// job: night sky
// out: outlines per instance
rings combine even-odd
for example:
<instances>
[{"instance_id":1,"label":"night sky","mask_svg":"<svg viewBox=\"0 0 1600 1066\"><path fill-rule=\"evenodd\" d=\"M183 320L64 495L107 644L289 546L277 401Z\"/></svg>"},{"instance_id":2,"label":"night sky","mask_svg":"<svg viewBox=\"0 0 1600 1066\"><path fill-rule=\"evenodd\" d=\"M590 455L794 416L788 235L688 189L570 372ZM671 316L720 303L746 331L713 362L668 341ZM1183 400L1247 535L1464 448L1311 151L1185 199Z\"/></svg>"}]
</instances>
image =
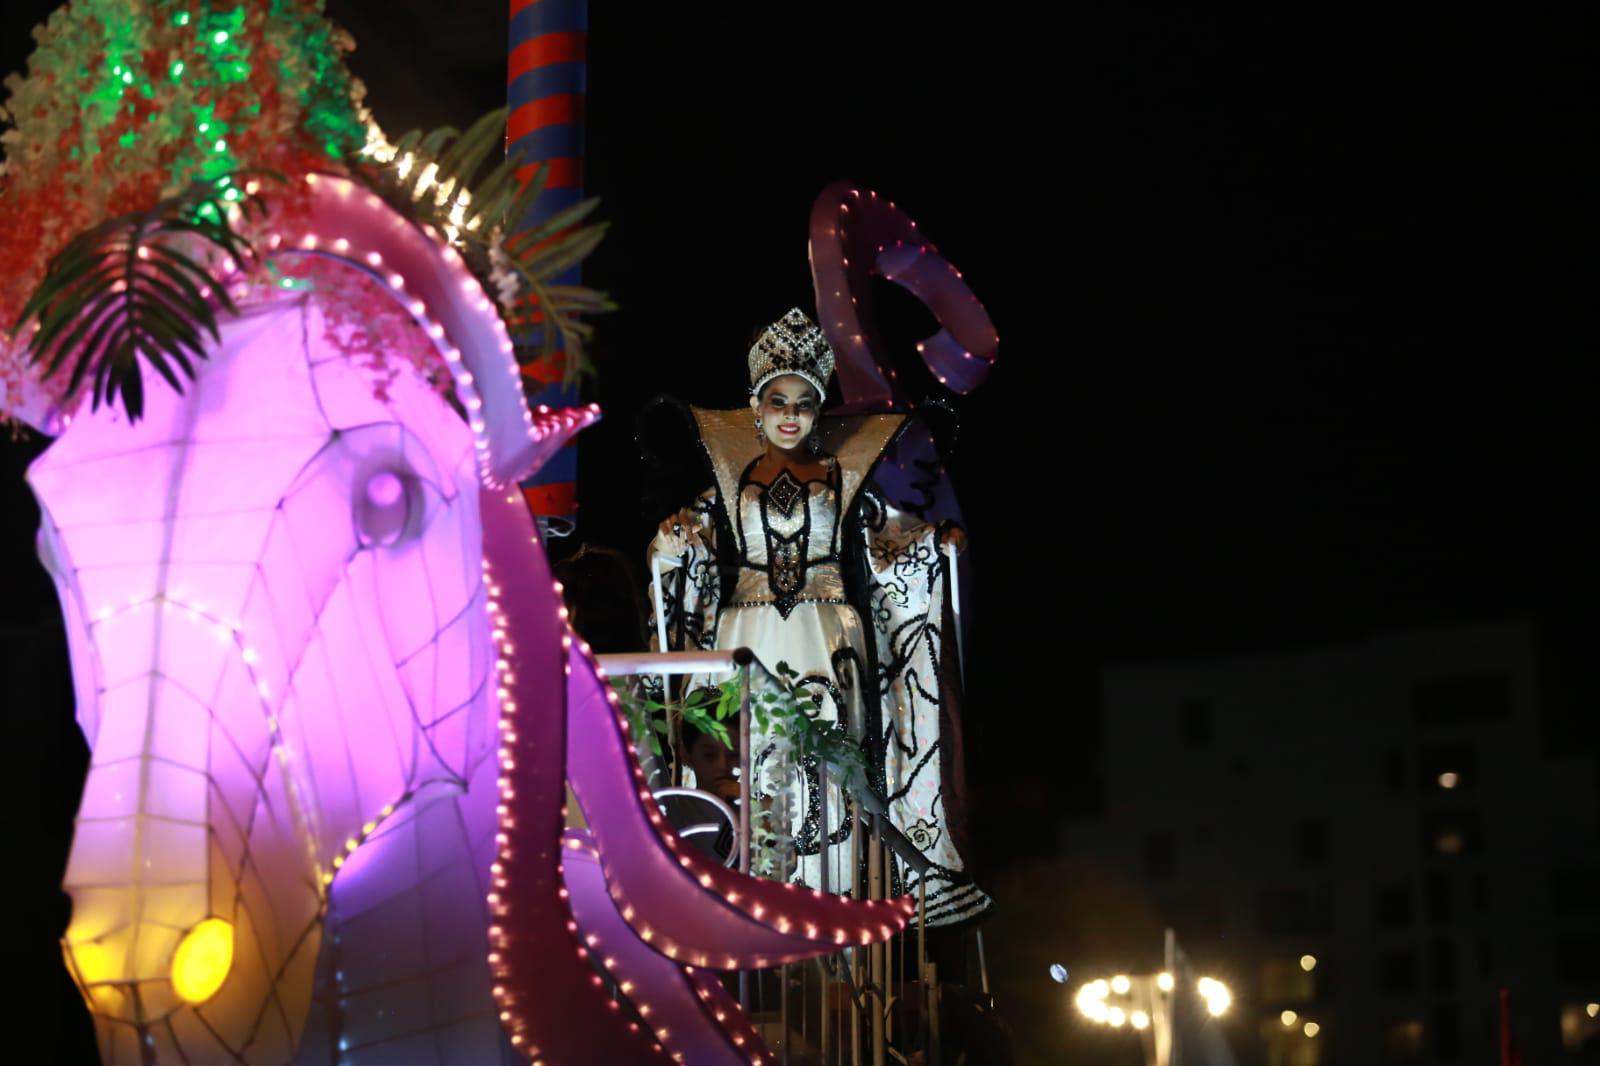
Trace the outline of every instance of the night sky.
<instances>
[{"instance_id":1,"label":"night sky","mask_svg":"<svg viewBox=\"0 0 1600 1066\"><path fill-rule=\"evenodd\" d=\"M643 515L633 417L647 398L665 391L702 404L741 404L750 331L811 298L804 232L812 199L828 182L847 177L894 199L962 270L1001 333L1001 359L988 385L956 402L962 429L952 473L967 516L978 583L968 597L980 620L967 714L985 860L995 866L1054 851L1060 815L1093 810L1096 672L1111 660L1292 646L1397 625L1534 617L1567 686L1552 693L1552 736L1593 744L1595 715L1574 710L1592 692L1597 590L1585 496L1593 495L1595 164L1592 37L1578 9L1374 13L1089 11L994 3L939 17L928 4L859 4L593 5L590 46L588 182L613 230L584 275L623 306L599 325L594 393L608 417L583 437L579 537L642 555L652 515ZM361 44L351 63L387 131L467 121L504 100L505 4L329 3ZM16 649L51 646L53 599L32 561L30 508L19 476L30 445L4 443L6 631L18 664L50 661ZM880 327L901 367L934 322L911 298L883 289ZM0 67L20 69L28 46L22 31L53 5L9 0L0 21ZM56 685L37 668L27 692Z\"/></svg>"}]
</instances>

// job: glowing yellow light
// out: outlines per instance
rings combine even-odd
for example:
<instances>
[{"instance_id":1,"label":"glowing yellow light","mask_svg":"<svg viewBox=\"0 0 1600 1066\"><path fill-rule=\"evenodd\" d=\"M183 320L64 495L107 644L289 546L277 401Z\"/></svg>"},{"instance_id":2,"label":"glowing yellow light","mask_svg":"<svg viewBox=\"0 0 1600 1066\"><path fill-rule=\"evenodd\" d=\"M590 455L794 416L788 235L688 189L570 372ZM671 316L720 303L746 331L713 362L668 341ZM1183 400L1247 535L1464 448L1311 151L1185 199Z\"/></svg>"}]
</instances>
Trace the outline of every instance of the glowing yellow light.
<instances>
[{"instance_id":1,"label":"glowing yellow light","mask_svg":"<svg viewBox=\"0 0 1600 1066\"><path fill-rule=\"evenodd\" d=\"M1111 981L1111 987L1114 992L1120 995L1125 994L1129 991L1131 984L1129 977L1122 975L1116 975Z\"/></svg>"},{"instance_id":2,"label":"glowing yellow light","mask_svg":"<svg viewBox=\"0 0 1600 1066\"><path fill-rule=\"evenodd\" d=\"M1207 1000L1207 1009L1212 1016L1220 1016L1227 1011L1231 1004L1231 996L1226 989L1219 987L1215 994Z\"/></svg>"},{"instance_id":3,"label":"glowing yellow light","mask_svg":"<svg viewBox=\"0 0 1600 1066\"><path fill-rule=\"evenodd\" d=\"M1308 954L1304 954L1299 960L1302 971L1311 972L1316 966L1318 961L1315 956Z\"/></svg>"},{"instance_id":4,"label":"glowing yellow light","mask_svg":"<svg viewBox=\"0 0 1600 1066\"><path fill-rule=\"evenodd\" d=\"M1459 782L1459 777L1456 772L1447 771L1440 774L1438 778L1438 783L1440 787L1447 790L1455 788Z\"/></svg>"},{"instance_id":5,"label":"glowing yellow light","mask_svg":"<svg viewBox=\"0 0 1600 1066\"><path fill-rule=\"evenodd\" d=\"M1307 1037L1316 1037L1320 1031L1320 1025L1312 1020L1305 1023L1303 1030Z\"/></svg>"},{"instance_id":6,"label":"glowing yellow light","mask_svg":"<svg viewBox=\"0 0 1600 1066\"><path fill-rule=\"evenodd\" d=\"M1129 1017L1130 1024L1137 1030L1143 1030L1147 1028L1150 1022L1149 1016L1144 1010L1134 1010Z\"/></svg>"},{"instance_id":7,"label":"glowing yellow light","mask_svg":"<svg viewBox=\"0 0 1600 1066\"><path fill-rule=\"evenodd\" d=\"M1600 1003L1592 1002L1586 1005L1586 1012L1589 1017L1594 1018L1600 1015Z\"/></svg>"},{"instance_id":8,"label":"glowing yellow light","mask_svg":"<svg viewBox=\"0 0 1600 1066\"><path fill-rule=\"evenodd\" d=\"M1094 997L1102 999L1109 994L1110 987L1107 981L1103 979L1098 979L1089 986L1093 991Z\"/></svg>"},{"instance_id":9,"label":"glowing yellow light","mask_svg":"<svg viewBox=\"0 0 1600 1066\"><path fill-rule=\"evenodd\" d=\"M1107 1020L1109 1024L1115 1027L1119 1027L1124 1024L1127 1019L1124 1011L1119 1007L1112 1007L1107 1010Z\"/></svg>"},{"instance_id":10,"label":"glowing yellow light","mask_svg":"<svg viewBox=\"0 0 1600 1066\"><path fill-rule=\"evenodd\" d=\"M1157 975L1156 982L1159 989L1164 992L1171 992L1174 987L1174 977L1169 973L1164 972Z\"/></svg>"},{"instance_id":11,"label":"glowing yellow light","mask_svg":"<svg viewBox=\"0 0 1600 1066\"><path fill-rule=\"evenodd\" d=\"M115 978L115 963L110 952L97 942L87 940L69 945L70 955L85 988L94 1010L106 1014L116 1014L126 1008L123 1002L123 991L120 987L107 983Z\"/></svg>"},{"instance_id":12,"label":"glowing yellow light","mask_svg":"<svg viewBox=\"0 0 1600 1066\"><path fill-rule=\"evenodd\" d=\"M174 991L183 999L192 1004L203 1003L217 992L230 971L233 953L233 929L229 923L221 919L211 918L200 922L185 935L174 954L171 969Z\"/></svg>"},{"instance_id":13,"label":"glowing yellow light","mask_svg":"<svg viewBox=\"0 0 1600 1066\"><path fill-rule=\"evenodd\" d=\"M1279 1017L1283 1026L1288 1027L1294 1026L1298 1018L1297 1012L1291 1010L1284 1010Z\"/></svg>"}]
</instances>

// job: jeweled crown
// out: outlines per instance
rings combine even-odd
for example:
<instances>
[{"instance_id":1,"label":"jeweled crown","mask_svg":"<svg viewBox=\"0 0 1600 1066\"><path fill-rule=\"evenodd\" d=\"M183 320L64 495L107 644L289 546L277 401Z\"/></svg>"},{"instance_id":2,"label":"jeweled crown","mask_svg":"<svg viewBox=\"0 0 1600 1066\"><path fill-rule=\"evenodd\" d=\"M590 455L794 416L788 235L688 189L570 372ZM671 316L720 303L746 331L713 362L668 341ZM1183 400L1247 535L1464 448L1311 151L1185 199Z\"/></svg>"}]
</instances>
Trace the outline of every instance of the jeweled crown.
<instances>
[{"instance_id":1,"label":"jeweled crown","mask_svg":"<svg viewBox=\"0 0 1600 1066\"><path fill-rule=\"evenodd\" d=\"M780 319L765 329L750 350L748 356L752 393L758 394L763 386L774 378L788 374L800 375L814 386L820 399L825 396L827 382L833 373L835 356L821 330L798 308L793 308Z\"/></svg>"}]
</instances>

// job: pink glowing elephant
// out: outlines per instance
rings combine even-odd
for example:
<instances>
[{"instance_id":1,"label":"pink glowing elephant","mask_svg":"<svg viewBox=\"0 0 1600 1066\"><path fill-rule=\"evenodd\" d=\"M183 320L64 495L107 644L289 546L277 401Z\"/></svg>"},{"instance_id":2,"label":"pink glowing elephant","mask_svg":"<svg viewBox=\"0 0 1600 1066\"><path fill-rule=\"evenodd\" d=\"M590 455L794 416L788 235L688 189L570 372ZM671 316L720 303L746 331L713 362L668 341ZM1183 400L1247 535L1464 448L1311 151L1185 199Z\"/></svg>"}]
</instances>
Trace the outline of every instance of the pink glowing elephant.
<instances>
[{"instance_id":1,"label":"pink glowing elephant","mask_svg":"<svg viewBox=\"0 0 1600 1066\"><path fill-rule=\"evenodd\" d=\"M38 543L66 613L80 722L93 752L65 882L75 904L64 953L94 1015L104 1062L495 1063L768 1062L758 1035L703 969L773 965L886 938L906 925L909 901L857 902L749 879L702 861L664 825L632 761L630 741L592 661L567 627L534 527L512 485L599 414L593 408L529 414L505 330L489 299L452 249L342 178L313 178L305 228L275 236L276 255L323 255L374 275L435 341L463 413L409 372L376 397L368 373L325 343L318 301L296 293L257 301L229 322L185 396L148 381L145 419L132 425L111 407L55 423L58 438L28 473L44 515ZM569 779L593 833L564 838L563 797ZM604 971L625 991L642 1026L602 991Z\"/></svg>"}]
</instances>

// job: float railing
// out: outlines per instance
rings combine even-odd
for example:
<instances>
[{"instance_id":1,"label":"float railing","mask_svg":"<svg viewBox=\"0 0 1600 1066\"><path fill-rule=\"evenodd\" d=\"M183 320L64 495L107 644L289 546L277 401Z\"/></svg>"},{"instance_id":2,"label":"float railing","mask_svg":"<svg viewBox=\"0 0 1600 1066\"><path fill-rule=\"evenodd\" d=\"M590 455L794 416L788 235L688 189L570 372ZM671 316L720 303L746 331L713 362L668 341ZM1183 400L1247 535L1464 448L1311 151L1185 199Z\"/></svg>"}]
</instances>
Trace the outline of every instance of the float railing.
<instances>
[{"instance_id":1,"label":"float railing","mask_svg":"<svg viewBox=\"0 0 1600 1066\"><path fill-rule=\"evenodd\" d=\"M912 971L904 959L911 931L865 950L853 949L816 961L816 1013L810 1010L805 971L800 971L800 1044L809 1048L815 1022L815 1062L862 1064L864 1052L874 1066L884 1066L891 1046L922 1047L928 1062L938 1062L937 975L927 956L925 879L930 863L890 821L886 797L863 782L841 774L834 783L853 801L848 804L852 825L848 884L829 884L832 843L826 830L826 798L819 837L820 888L876 899L886 898L895 880L891 856L919 881L914 964L919 991L914 1029L896 1038L891 1011L895 1000L890 985ZM737 834L737 846L727 860L748 874L751 867L751 700L753 671L765 671L748 648L729 650L605 654L596 658L610 677L645 676L662 678L664 696L670 676L738 673L740 682L739 741L740 808L736 815L716 797L699 789L655 788L654 796L691 795L711 803L731 822ZM779 968L778 1047L782 1063L791 1061L791 966ZM741 1006L751 1009L751 973L742 970L739 981ZM844 1018L833 1007L829 986L842 985ZM825 797L829 778L827 767L819 767L819 793ZM649 757L647 735L640 738L640 760ZM709 832L711 825L694 825L679 833ZM785 864L778 879L788 878Z\"/></svg>"}]
</instances>

